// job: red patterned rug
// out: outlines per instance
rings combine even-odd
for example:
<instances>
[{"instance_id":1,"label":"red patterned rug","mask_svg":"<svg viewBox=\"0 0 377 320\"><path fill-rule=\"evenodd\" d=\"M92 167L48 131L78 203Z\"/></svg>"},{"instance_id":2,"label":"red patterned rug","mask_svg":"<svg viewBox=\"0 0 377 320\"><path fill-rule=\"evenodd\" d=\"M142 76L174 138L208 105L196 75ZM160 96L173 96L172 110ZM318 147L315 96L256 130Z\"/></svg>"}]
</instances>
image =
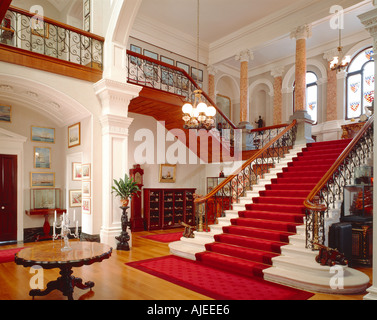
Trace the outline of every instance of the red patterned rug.
<instances>
[{"instance_id":1,"label":"red patterned rug","mask_svg":"<svg viewBox=\"0 0 377 320\"><path fill-rule=\"evenodd\" d=\"M143 236L141 237L148 239L160 242L168 243L176 241L179 241L182 236L183 232L183 231L181 232L171 233L159 234Z\"/></svg>"},{"instance_id":2,"label":"red patterned rug","mask_svg":"<svg viewBox=\"0 0 377 320\"><path fill-rule=\"evenodd\" d=\"M186 288L217 300L307 300L314 294L269 282L257 277L248 277L216 269L198 262L171 255L167 256L128 263L125 264L129 266Z\"/></svg>"},{"instance_id":3,"label":"red patterned rug","mask_svg":"<svg viewBox=\"0 0 377 320\"><path fill-rule=\"evenodd\" d=\"M16 249L12 249L0 250L0 263L10 262L14 261L15 255L18 252L24 248L14 248Z\"/></svg>"}]
</instances>

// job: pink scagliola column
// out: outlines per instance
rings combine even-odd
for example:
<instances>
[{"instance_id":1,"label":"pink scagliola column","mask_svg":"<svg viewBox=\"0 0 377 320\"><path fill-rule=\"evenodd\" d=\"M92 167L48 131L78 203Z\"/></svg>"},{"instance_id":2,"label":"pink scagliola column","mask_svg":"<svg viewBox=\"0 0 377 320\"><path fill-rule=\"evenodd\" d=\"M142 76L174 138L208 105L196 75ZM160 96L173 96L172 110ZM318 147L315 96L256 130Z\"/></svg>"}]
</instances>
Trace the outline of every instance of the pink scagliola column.
<instances>
[{"instance_id":1,"label":"pink scagliola column","mask_svg":"<svg viewBox=\"0 0 377 320\"><path fill-rule=\"evenodd\" d=\"M306 64L306 39L311 36L311 26L307 25L303 25L305 26L300 26L291 32L291 38L296 39L296 55L295 78L295 110L306 110L306 73L307 69Z\"/></svg>"},{"instance_id":2,"label":"pink scagliola column","mask_svg":"<svg viewBox=\"0 0 377 320\"><path fill-rule=\"evenodd\" d=\"M248 79L248 67L249 61L253 59L253 53L249 50L243 50L236 56L236 60L240 61L241 64L240 69L240 123L244 123L249 121L249 105L248 84L249 84Z\"/></svg>"},{"instance_id":3,"label":"pink scagliola column","mask_svg":"<svg viewBox=\"0 0 377 320\"><path fill-rule=\"evenodd\" d=\"M216 95L215 90L215 75L217 70L216 70L214 66L210 65L207 69L208 73L208 93L209 97L214 101L215 104Z\"/></svg>"},{"instance_id":4,"label":"pink scagliola column","mask_svg":"<svg viewBox=\"0 0 377 320\"><path fill-rule=\"evenodd\" d=\"M297 119L297 125L296 144L304 144L314 141L312 137L312 126L313 122L306 109L306 73L307 69L306 64L306 39L311 36L311 25L306 25L295 28L291 33L291 38L296 39L296 53L295 76L295 111L290 120Z\"/></svg>"},{"instance_id":5,"label":"pink scagliola column","mask_svg":"<svg viewBox=\"0 0 377 320\"><path fill-rule=\"evenodd\" d=\"M338 55L337 48L326 52L325 51L324 58L328 61L327 66L327 92L326 117L326 121L330 121L337 120L337 74L335 70L331 70L330 65L331 60L332 61L333 57Z\"/></svg>"},{"instance_id":6,"label":"pink scagliola column","mask_svg":"<svg viewBox=\"0 0 377 320\"><path fill-rule=\"evenodd\" d=\"M273 109L273 125L277 125L282 123L282 76L284 71L284 67L277 67L271 71L271 74L274 78L274 83L273 88L274 88Z\"/></svg>"}]
</instances>

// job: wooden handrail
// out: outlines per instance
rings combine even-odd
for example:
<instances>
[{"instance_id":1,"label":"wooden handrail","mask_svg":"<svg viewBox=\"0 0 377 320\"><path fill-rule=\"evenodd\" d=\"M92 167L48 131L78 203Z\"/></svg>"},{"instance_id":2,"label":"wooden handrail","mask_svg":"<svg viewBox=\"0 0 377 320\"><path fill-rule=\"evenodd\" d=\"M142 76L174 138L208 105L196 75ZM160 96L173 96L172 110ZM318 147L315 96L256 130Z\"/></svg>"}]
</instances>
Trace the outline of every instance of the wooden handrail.
<instances>
[{"instance_id":1,"label":"wooden handrail","mask_svg":"<svg viewBox=\"0 0 377 320\"><path fill-rule=\"evenodd\" d=\"M268 148L272 145L296 125L297 121L293 120L292 124L287 125L283 125L281 126L286 126L286 129L284 130L261 149L246 161L245 162L242 166L224 180L218 185L209 193L205 196L194 200L195 203L201 203L207 200L213 196L228 183L243 170L255 160L260 157L263 153L267 151Z\"/></svg>"},{"instance_id":2,"label":"wooden handrail","mask_svg":"<svg viewBox=\"0 0 377 320\"><path fill-rule=\"evenodd\" d=\"M184 76L188 78L190 82L194 85L196 89L201 90L194 79L183 69L163 62L143 55L129 50L126 50L127 54L143 60L145 60L158 65L177 71L181 72ZM237 128L233 122L220 110L209 96L203 91L202 94L208 101L211 105L215 107L217 111L233 129L237 129Z\"/></svg>"},{"instance_id":3,"label":"wooden handrail","mask_svg":"<svg viewBox=\"0 0 377 320\"><path fill-rule=\"evenodd\" d=\"M267 127L258 128L250 130L250 133L262 131L266 131L270 130L277 129L284 127L286 127L286 124L278 124L280 125L276 125Z\"/></svg>"},{"instance_id":4,"label":"wooden handrail","mask_svg":"<svg viewBox=\"0 0 377 320\"><path fill-rule=\"evenodd\" d=\"M340 155L334 163L308 195L304 202L304 205L307 209L315 211L325 211L327 208L327 206L323 204L316 204L312 202L314 198L326 184L328 181L334 174L338 168L344 161L349 154L366 132L373 124L374 120L374 115L372 115L363 127L357 134Z\"/></svg>"},{"instance_id":5,"label":"wooden handrail","mask_svg":"<svg viewBox=\"0 0 377 320\"><path fill-rule=\"evenodd\" d=\"M36 14L20 8L12 6L9 6L8 10L19 13L26 16L39 18L40 20L45 22L62 28L68 30L72 31L92 39L97 40L103 42L105 41L105 38L97 35L72 26L66 24L49 18L47 17L40 16Z\"/></svg>"}]
</instances>

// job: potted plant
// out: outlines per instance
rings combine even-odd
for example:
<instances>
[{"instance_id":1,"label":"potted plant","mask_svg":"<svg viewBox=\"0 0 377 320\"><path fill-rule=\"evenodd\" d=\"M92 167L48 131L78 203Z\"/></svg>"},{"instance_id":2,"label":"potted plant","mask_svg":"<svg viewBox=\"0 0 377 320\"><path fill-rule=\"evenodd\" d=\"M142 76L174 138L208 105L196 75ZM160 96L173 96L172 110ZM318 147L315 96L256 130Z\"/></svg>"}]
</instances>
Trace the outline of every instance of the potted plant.
<instances>
[{"instance_id":1,"label":"potted plant","mask_svg":"<svg viewBox=\"0 0 377 320\"><path fill-rule=\"evenodd\" d=\"M132 195L137 194L138 196L137 192L140 191L139 187L138 187L136 182L131 178L130 179L126 173L124 179L120 178L119 180L114 179L114 184L112 187L112 193L115 193L115 196L119 196L123 207L127 207L129 202L129 199Z\"/></svg>"}]
</instances>

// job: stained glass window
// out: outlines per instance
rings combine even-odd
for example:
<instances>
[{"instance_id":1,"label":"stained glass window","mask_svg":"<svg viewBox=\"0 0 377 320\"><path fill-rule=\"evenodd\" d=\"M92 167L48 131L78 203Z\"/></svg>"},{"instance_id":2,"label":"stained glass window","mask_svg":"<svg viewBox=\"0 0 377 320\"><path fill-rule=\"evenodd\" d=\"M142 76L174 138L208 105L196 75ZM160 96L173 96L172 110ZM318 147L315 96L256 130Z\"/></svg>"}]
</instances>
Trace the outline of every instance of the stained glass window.
<instances>
[{"instance_id":1,"label":"stained glass window","mask_svg":"<svg viewBox=\"0 0 377 320\"><path fill-rule=\"evenodd\" d=\"M347 83L346 81L347 89L346 118L347 119L358 118L365 113L365 106L370 106L374 100L374 70L373 49L371 47L362 51L355 56L348 67Z\"/></svg>"}]
</instances>

